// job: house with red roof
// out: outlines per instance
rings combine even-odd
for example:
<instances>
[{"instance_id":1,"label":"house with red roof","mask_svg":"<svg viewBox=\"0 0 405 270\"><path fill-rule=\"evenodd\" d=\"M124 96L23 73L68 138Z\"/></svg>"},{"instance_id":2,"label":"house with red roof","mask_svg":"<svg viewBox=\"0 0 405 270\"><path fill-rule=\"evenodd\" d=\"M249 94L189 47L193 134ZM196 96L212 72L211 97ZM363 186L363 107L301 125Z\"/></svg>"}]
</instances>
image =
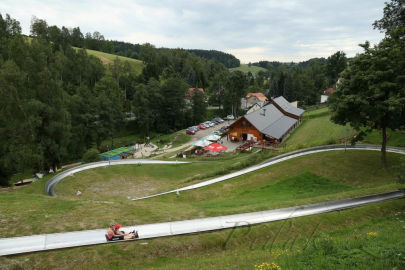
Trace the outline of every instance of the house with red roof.
<instances>
[{"instance_id":1,"label":"house with red roof","mask_svg":"<svg viewBox=\"0 0 405 270\"><path fill-rule=\"evenodd\" d=\"M203 94L205 93L203 88L189 88L187 92L185 94L185 99L189 101L191 101L192 98L195 92L198 91L202 93Z\"/></svg>"},{"instance_id":2,"label":"house with red roof","mask_svg":"<svg viewBox=\"0 0 405 270\"><path fill-rule=\"evenodd\" d=\"M325 90L321 96L320 104L321 103L323 103L327 102L329 95L335 91L335 88L329 88Z\"/></svg>"},{"instance_id":3,"label":"house with red roof","mask_svg":"<svg viewBox=\"0 0 405 270\"><path fill-rule=\"evenodd\" d=\"M333 93L341 82L343 81L343 78L341 77L339 77L336 83L336 86L335 87L331 87L325 90L321 96L321 98L320 103L324 103L327 102L329 95Z\"/></svg>"},{"instance_id":4,"label":"house with red roof","mask_svg":"<svg viewBox=\"0 0 405 270\"><path fill-rule=\"evenodd\" d=\"M259 104L261 108L268 100L268 99L264 94L259 92L255 93L249 92L246 96L246 109L251 107L256 104Z\"/></svg>"}]
</instances>

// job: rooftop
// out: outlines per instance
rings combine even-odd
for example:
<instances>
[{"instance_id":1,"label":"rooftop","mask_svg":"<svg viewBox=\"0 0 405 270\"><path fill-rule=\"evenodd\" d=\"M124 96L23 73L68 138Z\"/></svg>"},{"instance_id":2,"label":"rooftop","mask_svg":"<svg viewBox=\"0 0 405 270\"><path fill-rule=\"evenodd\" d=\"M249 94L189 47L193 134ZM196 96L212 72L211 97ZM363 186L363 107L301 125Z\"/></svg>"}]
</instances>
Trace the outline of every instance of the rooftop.
<instances>
[{"instance_id":1,"label":"rooftop","mask_svg":"<svg viewBox=\"0 0 405 270\"><path fill-rule=\"evenodd\" d=\"M332 88L329 88L325 90L324 93L325 94L327 95L333 93L333 91L336 89Z\"/></svg>"},{"instance_id":2,"label":"rooftop","mask_svg":"<svg viewBox=\"0 0 405 270\"><path fill-rule=\"evenodd\" d=\"M274 102L284 110L284 111L297 116L299 117L300 116L304 113L304 110L299 108L295 107L288 102L283 96L279 96L279 97L273 99Z\"/></svg>"},{"instance_id":3,"label":"rooftop","mask_svg":"<svg viewBox=\"0 0 405 270\"><path fill-rule=\"evenodd\" d=\"M251 92L247 94L246 97L247 98L252 97L250 96L254 96L258 99L262 101L268 100L266 96L262 93L258 92L259 93L251 93Z\"/></svg>"},{"instance_id":4,"label":"rooftop","mask_svg":"<svg viewBox=\"0 0 405 270\"><path fill-rule=\"evenodd\" d=\"M204 93L204 89L202 88L189 88L185 95L186 99L191 99L194 94L195 91L197 90L201 92L202 93Z\"/></svg>"},{"instance_id":5,"label":"rooftop","mask_svg":"<svg viewBox=\"0 0 405 270\"><path fill-rule=\"evenodd\" d=\"M274 104L269 104L265 106L244 116L254 127L262 133L271 137L278 139L280 139L298 120L288 116L284 115Z\"/></svg>"}]
</instances>

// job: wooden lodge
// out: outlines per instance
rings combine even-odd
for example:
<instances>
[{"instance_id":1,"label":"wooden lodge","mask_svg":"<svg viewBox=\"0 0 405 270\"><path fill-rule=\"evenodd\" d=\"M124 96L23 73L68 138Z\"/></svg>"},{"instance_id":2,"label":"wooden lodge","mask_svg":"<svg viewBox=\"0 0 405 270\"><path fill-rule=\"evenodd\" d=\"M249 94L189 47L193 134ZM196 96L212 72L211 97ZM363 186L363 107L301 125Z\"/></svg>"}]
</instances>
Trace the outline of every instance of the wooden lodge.
<instances>
[{"instance_id":1,"label":"wooden lodge","mask_svg":"<svg viewBox=\"0 0 405 270\"><path fill-rule=\"evenodd\" d=\"M275 143L280 142L288 136L301 122L301 117L304 112L304 110L292 106L284 97L281 96L271 100L268 104L257 110L245 115L236 121L229 127L228 136L229 140L234 141L258 141L267 140Z\"/></svg>"}]
</instances>

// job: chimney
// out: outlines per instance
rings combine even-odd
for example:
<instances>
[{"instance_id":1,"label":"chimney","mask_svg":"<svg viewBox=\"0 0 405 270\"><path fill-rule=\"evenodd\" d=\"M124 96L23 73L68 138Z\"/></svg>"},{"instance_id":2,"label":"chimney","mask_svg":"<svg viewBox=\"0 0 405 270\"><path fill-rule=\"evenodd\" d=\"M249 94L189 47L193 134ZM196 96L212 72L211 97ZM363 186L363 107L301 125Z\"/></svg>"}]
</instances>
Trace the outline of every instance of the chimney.
<instances>
[{"instance_id":1,"label":"chimney","mask_svg":"<svg viewBox=\"0 0 405 270\"><path fill-rule=\"evenodd\" d=\"M263 113L261 115L265 116L265 113L266 109L265 108L261 109L263 110Z\"/></svg>"}]
</instances>

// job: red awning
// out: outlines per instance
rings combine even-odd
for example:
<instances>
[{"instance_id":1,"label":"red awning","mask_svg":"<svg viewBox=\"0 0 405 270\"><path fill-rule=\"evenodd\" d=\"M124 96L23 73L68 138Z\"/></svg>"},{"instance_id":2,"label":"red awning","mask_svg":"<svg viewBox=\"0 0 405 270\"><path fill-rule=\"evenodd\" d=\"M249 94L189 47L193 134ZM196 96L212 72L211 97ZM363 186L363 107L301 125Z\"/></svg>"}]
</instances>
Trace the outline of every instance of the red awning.
<instances>
[{"instance_id":1,"label":"red awning","mask_svg":"<svg viewBox=\"0 0 405 270\"><path fill-rule=\"evenodd\" d=\"M216 143L214 143L204 147L204 149L211 150L209 151L218 152L224 151L228 148L226 146Z\"/></svg>"}]
</instances>

